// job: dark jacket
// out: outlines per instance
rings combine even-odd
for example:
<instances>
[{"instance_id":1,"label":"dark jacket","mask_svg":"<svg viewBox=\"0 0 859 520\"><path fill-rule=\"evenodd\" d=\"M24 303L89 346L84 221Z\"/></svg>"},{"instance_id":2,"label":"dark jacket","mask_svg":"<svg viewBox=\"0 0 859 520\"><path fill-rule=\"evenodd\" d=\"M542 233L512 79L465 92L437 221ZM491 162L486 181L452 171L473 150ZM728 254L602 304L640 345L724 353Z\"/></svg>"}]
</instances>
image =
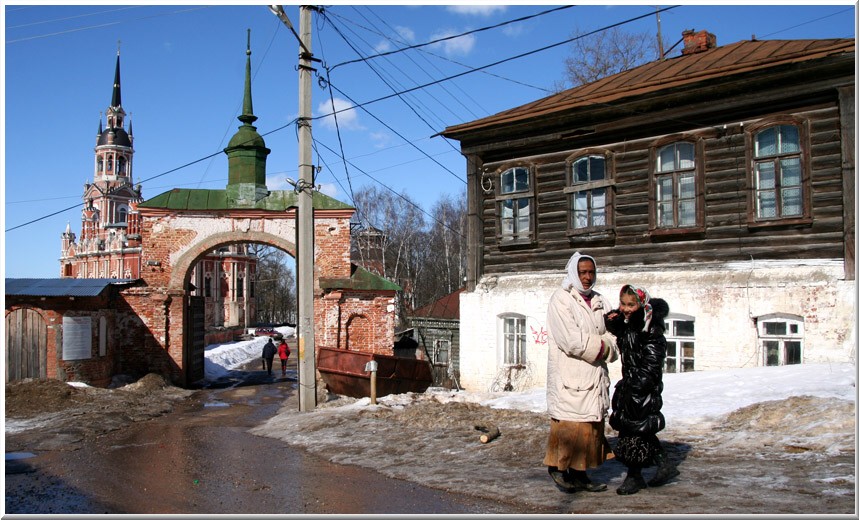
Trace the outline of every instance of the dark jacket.
<instances>
[{"instance_id":1,"label":"dark jacket","mask_svg":"<svg viewBox=\"0 0 859 520\"><path fill-rule=\"evenodd\" d=\"M262 352L262 357L266 359L273 359L277 351L275 346L272 341L268 341L265 345Z\"/></svg>"},{"instance_id":2,"label":"dark jacket","mask_svg":"<svg viewBox=\"0 0 859 520\"><path fill-rule=\"evenodd\" d=\"M665 419L661 412L663 383L662 382L663 364L666 356L666 342L664 336L665 325L664 320L670 310L667 302L658 298L651 298L652 315L649 331L643 331L644 323L644 310L640 309L631 315L628 323L624 323L623 315L618 312L618 316L611 320L606 319L606 329L616 336L622 364L622 379L616 383L612 400L612 410L608 423L618 432L636 435L654 434L665 428Z\"/></svg>"}]
</instances>

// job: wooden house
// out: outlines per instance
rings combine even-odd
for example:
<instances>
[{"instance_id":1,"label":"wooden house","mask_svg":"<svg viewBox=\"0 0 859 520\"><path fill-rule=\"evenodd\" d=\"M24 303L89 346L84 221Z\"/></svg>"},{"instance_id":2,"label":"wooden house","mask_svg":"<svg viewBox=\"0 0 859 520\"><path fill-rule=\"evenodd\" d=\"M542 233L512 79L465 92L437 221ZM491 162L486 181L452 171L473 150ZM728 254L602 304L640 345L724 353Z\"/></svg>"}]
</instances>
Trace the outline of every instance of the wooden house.
<instances>
[{"instance_id":1,"label":"wooden house","mask_svg":"<svg viewBox=\"0 0 859 520\"><path fill-rule=\"evenodd\" d=\"M417 343L419 349L426 353L427 359L432 363L433 379L433 386L449 388L459 388L459 354L460 350L459 339L459 303L460 295L465 289L460 289L414 311L407 319L412 336Z\"/></svg>"},{"instance_id":2,"label":"wooden house","mask_svg":"<svg viewBox=\"0 0 859 520\"><path fill-rule=\"evenodd\" d=\"M742 41L719 47L710 32L685 31L682 55L653 62L488 117L445 129L443 136L459 141L468 167L468 258L466 290L460 300L461 384L469 390L491 389L505 376L517 389L545 384L546 352L545 310L550 295L561 283L566 262L576 250L597 259L597 289L616 307L619 289L625 282L642 286L670 303L667 372L855 360L855 40L849 39ZM610 366L613 380L619 377L619 362Z\"/></svg>"}]
</instances>

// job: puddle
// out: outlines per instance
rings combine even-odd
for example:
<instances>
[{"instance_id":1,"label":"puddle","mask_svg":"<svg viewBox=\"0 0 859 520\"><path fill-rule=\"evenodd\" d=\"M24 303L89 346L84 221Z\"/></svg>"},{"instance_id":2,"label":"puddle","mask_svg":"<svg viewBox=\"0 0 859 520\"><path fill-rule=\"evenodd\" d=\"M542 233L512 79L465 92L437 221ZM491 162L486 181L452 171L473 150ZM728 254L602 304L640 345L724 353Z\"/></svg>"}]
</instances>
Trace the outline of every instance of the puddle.
<instances>
[{"instance_id":1,"label":"puddle","mask_svg":"<svg viewBox=\"0 0 859 520\"><path fill-rule=\"evenodd\" d=\"M37 456L35 454L27 452L7 452L5 455L5 461L19 460L33 457Z\"/></svg>"},{"instance_id":2,"label":"puddle","mask_svg":"<svg viewBox=\"0 0 859 520\"><path fill-rule=\"evenodd\" d=\"M202 406L205 408L225 407L229 407L230 405L229 403L221 402L209 402L211 403L206 403Z\"/></svg>"}]
</instances>

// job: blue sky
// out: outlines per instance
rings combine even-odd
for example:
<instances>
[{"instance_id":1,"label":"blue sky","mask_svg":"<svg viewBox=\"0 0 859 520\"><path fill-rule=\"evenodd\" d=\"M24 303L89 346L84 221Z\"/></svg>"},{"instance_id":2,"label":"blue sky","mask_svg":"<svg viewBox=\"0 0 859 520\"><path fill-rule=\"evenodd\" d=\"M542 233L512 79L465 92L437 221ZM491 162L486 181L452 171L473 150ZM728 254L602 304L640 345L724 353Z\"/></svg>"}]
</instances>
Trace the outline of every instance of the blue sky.
<instances>
[{"instance_id":1,"label":"blue sky","mask_svg":"<svg viewBox=\"0 0 859 520\"><path fill-rule=\"evenodd\" d=\"M298 113L297 38L263 5L61 5L49 6L4 4L4 54L3 231L3 265L5 277L58 277L60 240L67 223L79 235L83 185L93 178L93 151L100 115L110 103L117 46L121 49L122 103L132 122L135 140L134 177L147 199L175 187L221 189L226 185L227 159L221 152L237 129L243 90L247 29L251 29L253 104L257 127L271 150L267 165L268 189L289 189L286 178L297 178L297 133L292 122ZM314 163L322 167L316 179L326 193L351 204L351 190L371 186L409 196L428 212L439 197L465 190L465 164L456 142L433 136L447 127L481 118L546 96L561 78L570 45L556 45L571 38L576 28L591 31L655 12L654 5L579 5L537 16L562 5L521 6L365 5L334 4L326 6L324 16L315 15L311 49L320 61L311 98L315 117L330 113L331 95L338 110L357 105L362 106L338 113L339 138L330 117L313 121ZM666 49L679 40L684 29L709 30L722 45L746 39L855 38L855 7L850 1L815 5L679 5L661 13L660 22ZM533 15L527 20L364 62L354 60L405 45L419 44ZM657 32L655 15L622 25L629 32ZM296 29L299 22L299 6L287 5L285 10ZM328 79L328 88L319 87L318 76ZM546 47L552 48L520 58L514 57Z\"/></svg>"}]
</instances>

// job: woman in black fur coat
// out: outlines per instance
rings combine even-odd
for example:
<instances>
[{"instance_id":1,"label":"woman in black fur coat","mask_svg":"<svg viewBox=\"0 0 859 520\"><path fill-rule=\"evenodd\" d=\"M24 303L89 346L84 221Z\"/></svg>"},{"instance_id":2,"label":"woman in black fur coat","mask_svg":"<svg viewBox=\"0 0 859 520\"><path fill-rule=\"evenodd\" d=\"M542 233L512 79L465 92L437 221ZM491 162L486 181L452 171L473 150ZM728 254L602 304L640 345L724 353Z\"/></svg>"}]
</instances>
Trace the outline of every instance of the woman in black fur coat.
<instances>
[{"instance_id":1,"label":"woman in black fur coat","mask_svg":"<svg viewBox=\"0 0 859 520\"><path fill-rule=\"evenodd\" d=\"M662 379L663 365L666 355L666 342L664 337L665 319L670 309L666 301L658 298L651 299L646 290L625 284L620 293L620 308L606 314L606 329L616 336L622 364L622 378L615 386L609 423L619 434L614 451L616 458L628 467L627 476L616 492L622 495L633 494L648 486L659 486L678 475L679 471L668 458L655 433L665 428L665 420L662 412ZM656 474L649 482L645 482L641 474L642 468L657 464Z\"/></svg>"}]
</instances>

